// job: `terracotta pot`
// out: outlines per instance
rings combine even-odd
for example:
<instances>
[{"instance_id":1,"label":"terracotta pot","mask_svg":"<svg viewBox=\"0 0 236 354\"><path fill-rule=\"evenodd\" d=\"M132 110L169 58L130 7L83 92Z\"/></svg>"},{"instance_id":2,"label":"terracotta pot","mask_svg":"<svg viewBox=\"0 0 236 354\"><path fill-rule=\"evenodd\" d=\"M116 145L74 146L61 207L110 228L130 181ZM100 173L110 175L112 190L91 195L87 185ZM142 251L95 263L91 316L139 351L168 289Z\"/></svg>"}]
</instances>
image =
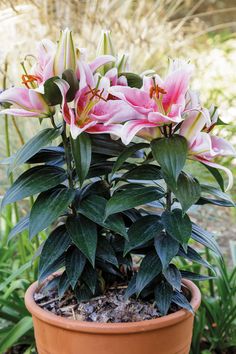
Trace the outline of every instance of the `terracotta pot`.
<instances>
[{"instance_id":1,"label":"terracotta pot","mask_svg":"<svg viewBox=\"0 0 236 354\"><path fill-rule=\"evenodd\" d=\"M38 352L40 354L188 354L190 349L194 318L192 314L182 309L175 313L156 319L143 321L132 323L101 323L81 322L60 317L46 310L41 309L35 302L33 296L37 288L37 281L29 287L26 293L25 298L26 307L33 316L35 335ZM191 304L195 312L200 305L201 297L199 289L190 281L184 279L184 283L188 288L192 295Z\"/></svg>"}]
</instances>

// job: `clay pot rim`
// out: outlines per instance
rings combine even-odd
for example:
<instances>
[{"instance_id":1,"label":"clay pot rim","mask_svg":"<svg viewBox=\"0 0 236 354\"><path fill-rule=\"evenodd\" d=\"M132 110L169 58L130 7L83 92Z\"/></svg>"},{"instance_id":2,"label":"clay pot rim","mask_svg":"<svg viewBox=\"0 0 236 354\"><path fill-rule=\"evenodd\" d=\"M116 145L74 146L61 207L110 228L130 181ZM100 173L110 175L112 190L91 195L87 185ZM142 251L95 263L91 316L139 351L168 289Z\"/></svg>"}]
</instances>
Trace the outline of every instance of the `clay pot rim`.
<instances>
[{"instance_id":1,"label":"clay pot rim","mask_svg":"<svg viewBox=\"0 0 236 354\"><path fill-rule=\"evenodd\" d=\"M147 331L151 331L158 328L162 328L173 325L186 319L193 315L185 309L182 309L174 313L155 319L136 322L124 323L94 323L74 320L61 317L39 307L34 300L34 294L38 286L38 282L34 282L27 290L25 296L25 303L27 308L32 315L42 321L54 326L74 331L92 333L106 333L115 334L140 332ZM199 308L201 300L201 294L199 289L192 281L184 279L182 282L191 292L192 298L190 302L195 312Z\"/></svg>"}]
</instances>

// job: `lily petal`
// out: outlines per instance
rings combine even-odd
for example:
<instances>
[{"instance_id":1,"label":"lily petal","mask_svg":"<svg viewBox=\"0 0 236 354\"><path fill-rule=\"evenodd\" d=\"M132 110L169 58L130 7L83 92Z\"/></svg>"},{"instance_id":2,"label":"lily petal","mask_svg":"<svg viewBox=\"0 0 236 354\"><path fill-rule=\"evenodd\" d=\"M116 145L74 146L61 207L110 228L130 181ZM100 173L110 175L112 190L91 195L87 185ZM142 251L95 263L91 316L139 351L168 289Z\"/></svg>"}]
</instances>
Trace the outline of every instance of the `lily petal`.
<instances>
[{"instance_id":1,"label":"lily petal","mask_svg":"<svg viewBox=\"0 0 236 354\"><path fill-rule=\"evenodd\" d=\"M145 119L141 119L139 120L134 120L127 122L124 124L122 129L121 136L122 142L126 145L127 145L131 142L135 135L137 135L138 132L145 128L155 128L157 127L156 124L152 123Z\"/></svg>"},{"instance_id":2,"label":"lily petal","mask_svg":"<svg viewBox=\"0 0 236 354\"><path fill-rule=\"evenodd\" d=\"M53 82L58 86L62 96L62 111L63 117L67 124L71 124L71 123L73 120L74 115L72 109L70 109L67 103L66 99L66 95L70 87L68 83L64 80L62 79L58 79Z\"/></svg>"},{"instance_id":3,"label":"lily petal","mask_svg":"<svg viewBox=\"0 0 236 354\"><path fill-rule=\"evenodd\" d=\"M110 55L102 55L98 57L93 61L89 64L90 68L93 73L99 68L104 65L111 62L115 62L116 60L116 58L114 56Z\"/></svg>"}]
</instances>

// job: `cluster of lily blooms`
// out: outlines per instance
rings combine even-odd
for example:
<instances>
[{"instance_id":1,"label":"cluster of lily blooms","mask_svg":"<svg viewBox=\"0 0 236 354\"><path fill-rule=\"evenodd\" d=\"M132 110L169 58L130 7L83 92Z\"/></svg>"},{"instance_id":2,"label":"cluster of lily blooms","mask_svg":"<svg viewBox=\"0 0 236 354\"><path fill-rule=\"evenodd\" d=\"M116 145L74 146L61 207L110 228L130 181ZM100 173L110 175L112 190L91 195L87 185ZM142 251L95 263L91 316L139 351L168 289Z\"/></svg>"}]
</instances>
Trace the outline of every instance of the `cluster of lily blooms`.
<instances>
[{"instance_id":1,"label":"cluster of lily blooms","mask_svg":"<svg viewBox=\"0 0 236 354\"><path fill-rule=\"evenodd\" d=\"M108 47L110 52L99 56L92 62L87 61L85 49L76 49L73 40L71 31L67 29L61 32L59 42L55 44L48 40L44 40L39 44L37 60L30 73L22 76L24 87L13 87L0 93L0 103L9 103L10 107L3 109L0 114L9 114L17 116L42 118L51 117L55 111L55 107L48 104L44 94L44 82L53 77L58 76L55 82L59 89L62 97L61 110L63 118L69 126L71 134L74 139L84 131L92 134L107 133L122 139L123 144L129 144L135 136L150 140L160 137L168 137L174 133L182 135L187 139L189 147L189 158L199 161L207 165L224 170L229 178L229 188L232 184L232 175L229 170L214 161L218 156L235 156L235 150L228 142L216 135L212 135L212 131L218 120L217 110L213 108L207 109L202 106L197 93L189 89L189 84L193 69L192 65L182 60L175 60L170 63L169 70L164 79L152 71L142 74L143 84L141 88L129 87L127 77L121 73L127 72L127 57L124 55L119 59L114 55L108 31L103 33L100 47ZM79 87L72 102L67 102L67 93L70 87L67 81L62 79L62 74L67 69L73 70L79 82Z\"/></svg>"}]
</instances>

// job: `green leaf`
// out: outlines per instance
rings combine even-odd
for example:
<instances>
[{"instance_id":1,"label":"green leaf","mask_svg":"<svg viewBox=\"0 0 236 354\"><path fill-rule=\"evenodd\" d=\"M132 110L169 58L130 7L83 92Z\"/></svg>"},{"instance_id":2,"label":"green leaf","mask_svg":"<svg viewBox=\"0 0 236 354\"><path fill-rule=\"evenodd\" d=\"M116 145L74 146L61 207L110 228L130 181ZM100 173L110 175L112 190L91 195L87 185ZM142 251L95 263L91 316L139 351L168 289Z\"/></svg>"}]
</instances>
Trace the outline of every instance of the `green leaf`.
<instances>
[{"instance_id":1,"label":"green leaf","mask_svg":"<svg viewBox=\"0 0 236 354\"><path fill-rule=\"evenodd\" d=\"M143 245L144 244L155 237L160 234L160 233L163 229L163 225L160 223L160 219L158 216L152 215L147 215L140 218L130 226L128 233L128 237L129 239L125 244L124 251L124 255L125 255L131 250Z\"/></svg>"},{"instance_id":2,"label":"green leaf","mask_svg":"<svg viewBox=\"0 0 236 354\"><path fill-rule=\"evenodd\" d=\"M229 206L235 207L235 204L229 195L214 187L214 186L203 184L201 184L201 189L202 193L209 195L209 194L217 197L229 203Z\"/></svg>"},{"instance_id":3,"label":"green leaf","mask_svg":"<svg viewBox=\"0 0 236 354\"><path fill-rule=\"evenodd\" d=\"M39 277L39 282L41 282L45 279L50 275L58 271L65 266L65 252L57 258L51 263L47 264L46 265Z\"/></svg>"},{"instance_id":4,"label":"green leaf","mask_svg":"<svg viewBox=\"0 0 236 354\"><path fill-rule=\"evenodd\" d=\"M11 230L8 236L8 242L18 234L27 229L28 229L29 223L29 214L28 214L19 221Z\"/></svg>"},{"instance_id":5,"label":"green leaf","mask_svg":"<svg viewBox=\"0 0 236 354\"><path fill-rule=\"evenodd\" d=\"M32 318L28 316L24 317L10 329L6 335L2 338L1 337L0 349L0 353L4 353L11 347L15 344L16 344L18 340L22 337L27 334L27 332L33 328L33 325Z\"/></svg>"},{"instance_id":6,"label":"green leaf","mask_svg":"<svg viewBox=\"0 0 236 354\"><path fill-rule=\"evenodd\" d=\"M2 203L2 207L8 204L25 198L26 197L39 193L54 187L59 184L63 182L66 178L66 173L64 169L54 166L37 166L28 170L21 175L17 179L13 184L8 190L3 199Z\"/></svg>"},{"instance_id":7,"label":"green leaf","mask_svg":"<svg viewBox=\"0 0 236 354\"><path fill-rule=\"evenodd\" d=\"M146 255L143 259L141 263L140 268L137 274L136 285L136 290L138 294L139 295L144 288L161 272L162 268L161 262L159 258L155 253L151 253L151 254Z\"/></svg>"},{"instance_id":8,"label":"green leaf","mask_svg":"<svg viewBox=\"0 0 236 354\"><path fill-rule=\"evenodd\" d=\"M162 281L155 287L154 291L155 297L155 301L158 308L158 309L162 315L166 315L168 312L171 302L173 293L173 289L171 285L167 282L166 281Z\"/></svg>"},{"instance_id":9,"label":"green leaf","mask_svg":"<svg viewBox=\"0 0 236 354\"><path fill-rule=\"evenodd\" d=\"M48 128L41 131L18 150L18 152L14 155L14 159L12 160L11 165L9 169L11 171L18 166L24 163L30 159L33 156L42 148L47 145L51 143L51 141L58 137L60 134L60 129Z\"/></svg>"},{"instance_id":10,"label":"green leaf","mask_svg":"<svg viewBox=\"0 0 236 354\"><path fill-rule=\"evenodd\" d=\"M60 276L59 282L58 285L58 294L60 299L61 299L67 290L69 288L70 284L66 271L64 271Z\"/></svg>"},{"instance_id":11,"label":"green leaf","mask_svg":"<svg viewBox=\"0 0 236 354\"><path fill-rule=\"evenodd\" d=\"M66 95L66 100L67 102L71 102L75 97L75 95L79 88L79 82L74 71L70 69L66 69L62 74L62 79L66 81L69 85L70 87Z\"/></svg>"},{"instance_id":12,"label":"green leaf","mask_svg":"<svg viewBox=\"0 0 236 354\"><path fill-rule=\"evenodd\" d=\"M88 173L91 161L91 143L89 135L87 133L83 132L83 133L79 135L76 139L71 139L72 152L75 162L76 171L80 182L81 187Z\"/></svg>"},{"instance_id":13,"label":"green leaf","mask_svg":"<svg viewBox=\"0 0 236 354\"><path fill-rule=\"evenodd\" d=\"M87 198L83 199L79 206L78 212L82 214L91 220L105 228L109 229L117 233L126 238L128 237L125 225L122 216L118 214L112 215L107 218L105 222L104 223L104 218L106 203L107 203L106 199L100 196L93 194L94 195L89 195Z\"/></svg>"},{"instance_id":14,"label":"green leaf","mask_svg":"<svg viewBox=\"0 0 236 354\"><path fill-rule=\"evenodd\" d=\"M48 237L43 246L40 258L39 267L39 276L40 280L42 280L42 276L46 269L64 253L66 252L68 248L71 243L71 240L66 229L64 225L61 225L52 232Z\"/></svg>"},{"instance_id":15,"label":"green leaf","mask_svg":"<svg viewBox=\"0 0 236 354\"><path fill-rule=\"evenodd\" d=\"M172 188L176 188L177 184L177 179L185 164L187 156L188 150L188 145L186 140L183 136L175 135L169 138L162 138L156 139L151 142L151 146L154 157L161 167L163 176L168 185Z\"/></svg>"},{"instance_id":16,"label":"green leaf","mask_svg":"<svg viewBox=\"0 0 236 354\"><path fill-rule=\"evenodd\" d=\"M83 280L91 291L93 295L95 292L97 284L97 273L96 269L95 269L90 265L92 264L87 263L83 272L82 277Z\"/></svg>"},{"instance_id":17,"label":"green leaf","mask_svg":"<svg viewBox=\"0 0 236 354\"><path fill-rule=\"evenodd\" d=\"M66 211L68 207L71 203L74 198L75 194L75 190L64 188L62 185L60 188L56 188L42 193L38 196L31 210L30 216L29 231L30 238L31 238L41 231L43 230L53 223L62 213Z\"/></svg>"},{"instance_id":18,"label":"green leaf","mask_svg":"<svg viewBox=\"0 0 236 354\"><path fill-rule=\"evenodd\" d=\"M180 256L190 260L198 263L214 271L214 267L202 258L192 247L188 246L187 248L187 252L180 248L178 254L178 256Z\"/></svg>"},{"instance_id":19,"label":"green leaf","mask_svg":"<svg viewBox=\"0 0 236 354\"><path fill-rule=\"evenodd\" d=\"M127 80L128 85L129 87L140 88L143 86L143 81L142 77L134 73L128 72L122 72L119 74L119 78L121 76L125 76Z\"/></svg>"},{"instance_id":20,"label":"green leaf","mask_svg":"<svg viewBox=\"0 0 236 354\"><path fill-rule=\"evenodd\" d=\"M122 176L123 179L138 180L156 180L164 178L162 176L160 167L155 165L149 165L145 164L136 167L127 172L123 175Z\"/></svg>"},{"instance_id":21,"label":"green leaf","mask_svg":"<svg viewBox=\"0 0 236 354\"><path fill-rule=\"evenodd\" d=\"M181 205L183 214L194 204L198 201L201 195L201 188L199 182L194 178L188 174L182 172L179 176L178 178L177 185L176 189L173 190L174 193Z\"/></svg>"},{"instance_id":22,"label":"green leaf","mask_svg":"<svg viewBox=\"0 0 236 354\"><path fill-rule=\"evenodd\" d=\"M126 148L120 154L117 158L112 169L111 176L118 170L122 167L123 163L135 153L137 151L148 147L150 146L146 143L137 143L139 144L132 145Z\"/></svg>"},{"instance_id":23,"label":"green leaf","mask_svg":"<svg viewBox=\"0 0 236 354\"><path fill-rule=\"evenodd\" d=\"M128 286L125 292L124 298L126 301L130 297L136 293L136 285L137 273L135 273L132 277L128 284Z\"/></svg>"},{"instance_id":24,"label":"green leaf","mask_svg":"<svg viewBox=\"0 0 236 354\"><path fill-rule=\"evenodd\" d=\"M31 268L32 264L32 262L30 261L24 264L19 268L18 268L8 277L0 284L0 291L4 291L8 284L13 283L11 282L22 274L28 269Z\"/></svg>"},{"instance_id":25,"label":"green leaf","mask_svg":"<svg viewBox=\"0 0 236 354\"><path fill-rule=\"evenodd\" d=\"M181 274L177 267L173 264L170 264L163 272L163 274L165 278L168 282L171 285L176 289L179 291L181 290L181 278L182 280Z\"/></svg>"},{"instance_id":26,"label":"green leaf","mask_svg":"<svg viewBox=\"0 0 236 354\"><path fill-rule=\"evenodd\" d=\"M193 223L192 224L192 233L191 238L210 249L220 257L222 257L219 247L213 235L207 231L203 229L197 225Z\"/></svg>"},{"instance_id":27,"label":"green leaf","mask_svg":"<svg viewBox=\"0 0 236 354\"><path fill-rule=\"evenodd\" d=\"M61 79L57 76L53 77L52 77L45 81L44 86L44 96L49 105L51 105L53 106L61 103L62 102L62 98L61 93L59 88L55 83L56 80Z\"/></svg>"},{"instance_id":28,"label":"green leaf","mask_svg":"<svg viewBox=\"0 0 236 354\"><path fill-rule=\"evenodd\" d=\"M117 267L119 266L117 258L115 254L114 250L108 240L104 237L100 237L98 240L97 250L96 255L97 258L114 265Z\"/></svg>"},{"instance_id":29,"label":"green leaf","mask_svg":"<svg viewBox=\"0 0 236 354\"><path fill-rule=\"evenodd\" d=\"M84 269L86 261L86 259L82 252L76 247L71 246L68 250L66 254L65 267L66 265L66 272L70 283L73 289L74 289Z\"/></svg>"},{"instance_id":30,"label":"green leaf","mask_svg":"<svg viewBox=\"0 0 236 354\"><path fill-rule=\"evenodd\" d=\"M182 215L182 211L179 209L175 209L172 211L164 211L161 217L161 220L168 234L183 245L187 244L190 237L191 237L192 225L190 220L187 214L186 213L183 217Z\"/></svg>"},{"instance_id":31,"label":"green leaf","mask_svg":"<svg viewBox=\"0 0 236 354\"><path fill-rule=\"evenodd\" d=\"M224 190L224 180L221 174L218 169L215 168L208 165L202 163L202 165L208 169L208 170L213 176L219 185L222 191L224 192L225 188Z\"/></svg>"},{"instance_id":32,"label":"green leaf","mask_svg":"<svg viewBox=\"0 0 236 354\"><path fill-rule=\"evenodd\" d=\"M161 261L162 265L164 269L168 266L173 257L177 255L179 248L179 242L172 238L168 233L162 232L158 235L156 235L154 243L156 251Z\"/></svg>"},{"instance_id":33,"label":"green leaf","mask_svg":"<svg viewBox=\"0 0 236 354\"><path fill-rule=\"evenodd\" d=\"M71 217L67 219L66 226L71 238L74 243L90 262L94 267L95 261L95 257L97 245L97 231L96 224L85 217L81 215L77 217Z\"/></svg>"},{"instance_id":34,"label":"green leaf","mask_svg":"<svg viewBox=\"0 0 236 354\"><path fill-rule=\"evenodd\" d=\"M182 308L184 308L188 310L189 312L193 313L193 310L191 305L187 299L183 294L183 293L180 292L176 290L175 292L174 290L174 293L172 297L172 302L173 302L178 305Z\"/></svg>"},{"instance_id":35,"label":"green leaf","mask_svg":"<svg viewBox=\"0 0 236 354\"><path fill-rule=\"evenodd\" d=\"M181 271L182 278L189 279L193 281L205 281L210 279L214 279L217 277L213 276L207 276L203 275L188 271L181 270L180 273Z\"/></svg>"},{"instance_id":36,"label":"green leaf","mask_svg":"<svg viewBox=\"0 0 236 354\"><path fill-rule=\"evenodd\" d=\"M161 190L156 187L137 187L129 190L125 190L114 193L110 200L107 203L105 216L107 217L112 214L133 208L159 199L165 195Z\"/></svg>"}]
</instances>

